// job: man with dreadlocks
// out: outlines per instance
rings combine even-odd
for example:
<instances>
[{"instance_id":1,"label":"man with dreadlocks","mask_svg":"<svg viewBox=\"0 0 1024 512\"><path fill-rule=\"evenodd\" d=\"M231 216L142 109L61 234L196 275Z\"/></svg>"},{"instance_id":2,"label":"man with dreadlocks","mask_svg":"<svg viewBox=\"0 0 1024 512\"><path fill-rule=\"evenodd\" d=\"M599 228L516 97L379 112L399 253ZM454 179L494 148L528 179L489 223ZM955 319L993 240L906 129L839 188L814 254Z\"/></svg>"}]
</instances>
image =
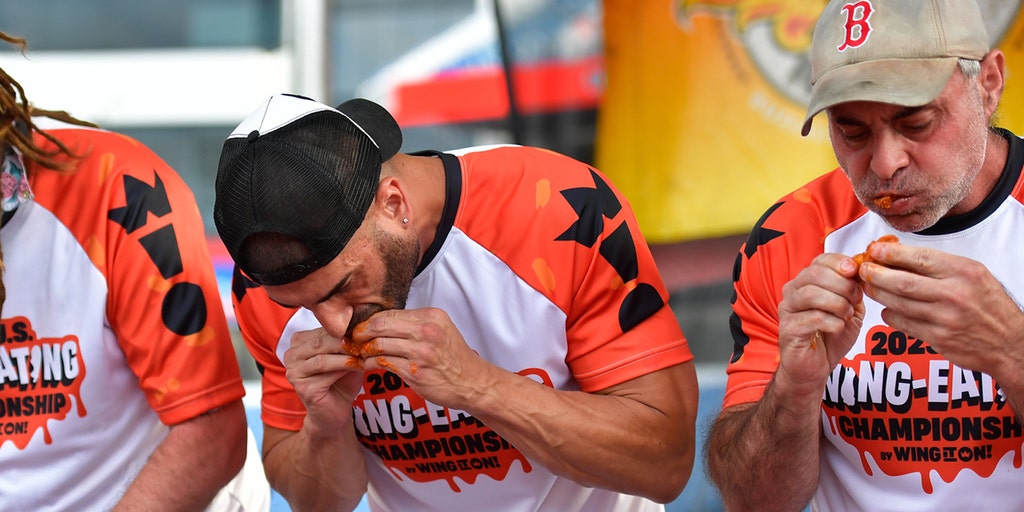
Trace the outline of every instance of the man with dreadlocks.
<instances>
[{"instance_id":1,"label":"man with dreadlocks","mask_svg":"<svg viewBox=\"0 0 1024 512\"><path fill-rule=\"evenodd\" d=\"M248 433L242 400L244 392L197 206L189 188L167 164L138 142L72 118L68 113L35 109L26 99L23 88L0 68L0 140L2 204L2 282L0 294L0 508L7 510L265 510L269 505L269 491L258 456L245 457L256 446ZM0 39L26 49L24 40L0 33Z\"/></svg>"}]
</instances>

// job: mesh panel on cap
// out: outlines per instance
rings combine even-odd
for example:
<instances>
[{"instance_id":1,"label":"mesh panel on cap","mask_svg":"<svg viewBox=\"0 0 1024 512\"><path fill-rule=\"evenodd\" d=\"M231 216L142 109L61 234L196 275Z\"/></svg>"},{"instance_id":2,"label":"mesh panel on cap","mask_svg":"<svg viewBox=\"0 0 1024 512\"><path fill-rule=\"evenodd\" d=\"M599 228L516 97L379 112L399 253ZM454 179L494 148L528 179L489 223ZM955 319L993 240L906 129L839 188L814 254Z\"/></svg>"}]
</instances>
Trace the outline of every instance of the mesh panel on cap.
<instances>
[{"instance_id":1,"label":"mesh panel on cap","mask_svg":"<svg viewBox=\"0 0 1024 512\"><path fill-rule=\"evenodd\" d=\"M267 134L228 139L224 145L216 182L215 222L219 233L233 259L249 277L261 284L282 284L294 281L327 264L340 252L360 225L376 191L381 163L380 153L371 140L343 116L334 111L320 111L299 118ZM257 233L277 233L292 236L306 247L310 257L286 262L274 248L245 243L247 237Z\"/></svg>"}]
</instances>

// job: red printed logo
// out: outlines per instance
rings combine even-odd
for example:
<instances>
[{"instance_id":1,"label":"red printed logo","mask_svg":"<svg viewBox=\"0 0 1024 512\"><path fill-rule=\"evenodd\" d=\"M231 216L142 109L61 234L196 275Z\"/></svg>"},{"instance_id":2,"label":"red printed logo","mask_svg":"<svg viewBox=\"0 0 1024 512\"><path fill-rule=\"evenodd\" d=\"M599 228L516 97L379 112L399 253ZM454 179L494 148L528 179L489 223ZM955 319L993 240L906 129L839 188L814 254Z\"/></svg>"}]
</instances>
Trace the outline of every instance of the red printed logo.
<instances>
[{"instance_id":1,"label":"red printed logo","mask_svg":"<svg viewBox=\"0 0 1024 512\"><path fill-rule=\"evenodd\" d=\"M366 373L363 390L354 403L354 416L355 426L361 443L378 457L396 478L420 482L446 481L453 492L461 492L460 481L472 486L481 474L498 481L503 480L513 468L526 473L532 472L532 466L523 454L498 434L466 412L432 404L413 392L401 378L391 372L375 371ZM527 369L518 373L532 378L550 387L552 382L544 371L536 369Z\"/></svg>"},{"instance_id":2,"label":"red printed logo","mask_svg":"<svg viewBox=\"0 0 1024 512\"><path fill-rule=\"evenodd\" d=\"M871 476L876 470L891 476L919 474L924 493L933 493L938 478L950 484L963 472L971 472L982 477L993 475L1001 461L1009 460L1015 468L1021 468L1024 427L1017 419L998 384L989 375L956 366L943 358L925 342L886 326L877 326L867 331L865 352L838 365L828 380L823 396L823 408L827 419L826 432L835 444L841 440L859 451L864 472Z\"/></svg>"},{"instance_id":3,"label":"red printed logo","mask_svg":"<svg viewBox=\"0 0 1024 512\"><path fill-rule=\"evenodd\" d=\"M844 41L837 48L838 51L842 52L849 48L855 48L864 44L867 40L871 32L871 26L869 22L869 18L873 12L873 7L869 1L863 0L844 5L842 9L846 16L846 20L844 25L845 31Z\"/></svg>"},{"instance_id":4,"label":"red printed logo","mask_svg":"<svg viewBox=\"0 0 1024 512\"><path fill-rule=\"evenodd\" d=\"M71 336L60 338L39 338L26 317L16 317L0 321L0 447L9 440L19 449L25 449L36 432L42 429L45 443L49 445L53 441L48 428L49 421L63 421L74 409L81 418L87 414L81 396L81 384L85 376L85 366L80 353L80 347L77 337Z\"/></svg>"}]
</instances>

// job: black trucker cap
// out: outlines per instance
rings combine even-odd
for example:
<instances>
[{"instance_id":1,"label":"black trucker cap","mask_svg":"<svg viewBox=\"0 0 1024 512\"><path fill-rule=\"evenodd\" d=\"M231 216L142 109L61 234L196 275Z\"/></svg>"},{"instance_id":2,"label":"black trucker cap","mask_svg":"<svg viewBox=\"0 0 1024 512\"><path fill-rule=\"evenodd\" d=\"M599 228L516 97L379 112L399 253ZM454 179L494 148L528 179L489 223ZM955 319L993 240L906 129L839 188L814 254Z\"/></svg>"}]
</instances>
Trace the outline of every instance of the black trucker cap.
<instances>
[{"instance_id":1,"label":"black trucker cap","mask_svg":"<svg viewBox=\"0 0 1024 512\"><path fill-rule=\"evenodd\" d=\"M364 99L352 99L334 108L301 96L281 94L271 97L238 125L223 144L215 187L214 221L219 234L233 260L248 277L258 284L279 285L296 281L327 264L338 255L361 224L376 192L382 163L397 154L402 142L401 131L393 117L380 105ZM291 237L305 246L307 256L297 261L286 261L269 268L265 258L253 258L245 246L249 236L270 233Z\"/></svg>"}]
</instances>

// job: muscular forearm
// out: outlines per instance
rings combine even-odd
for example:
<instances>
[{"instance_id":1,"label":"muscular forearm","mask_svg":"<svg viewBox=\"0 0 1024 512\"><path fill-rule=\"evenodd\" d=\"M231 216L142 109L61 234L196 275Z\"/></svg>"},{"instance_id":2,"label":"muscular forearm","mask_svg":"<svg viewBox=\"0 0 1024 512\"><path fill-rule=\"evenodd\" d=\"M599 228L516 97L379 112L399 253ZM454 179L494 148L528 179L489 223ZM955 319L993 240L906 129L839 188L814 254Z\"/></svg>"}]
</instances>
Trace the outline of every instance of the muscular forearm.
<instances>
[{"instance_id":1,"label":"muscular forearm","mask_svg":"<svg viewBox=\"0 0 1024 512\"><path fill-rule=\"evenodd\" d=\"M694 420L697 402L695 378L689 363L637 379L629 390L615 388L600 394L557 391L517 375L504 374L495 386L489 386L467 410L514 445L528 457L555 473L587 486L606 488L647 497L658 502L668 502L678 496L689 478L694 458Z\"/></svg>"},{"instance_id":2,"label":"muscular forearm","mask_svg":"<svg viewBox=\"0 0 1024 512\"><path fill-rule=\"evenodd\" d=\"M1012 409L1018 421L1024 423L1024 376L1024 371L1021 370L1024 366L1007 359L1001 366L1006 369L1001 372L1002 376L996 375L992 375L1001 392Z\"/></svg>"},{"instance_id":3,"label":"muscular forearm","mask_svg":"<svg viewBox=\"0 0 1024 512\"><path fill-rule=\"evenodd\" d=\"M729 510L786 511L801 510L810 500L818 482L821 420L820 396L797 396L782 389L777 380L769 385L762 399L754 404L733 406L723 411L715 423L708 441L708 467L711 478L719 489Z\"/></svg>"},{"instance_id":4,"label":"muscular forearm","mask_svg":"<svg viewBox=\"0 0 1024 512\"><path fill-rule=\"evenodd\" d=\"M289 432L269 427L265 428L264 466L271 485L288 501L291 508L297 511L312 510L353 510L358 504L366 491L368 479L361 450L352 427L345 429L344 434L324 436L313 433L313 429L306 425L298 432Z\"/></svg>"},{"instance_id":5,"label":"muscular forearm","mask_svg":"<svg viewBox=\"0 0 1024 512\"><path fill-rule=\"evenodd\" d=\"M239 472L245 460L247 435L243 404L239 401L222 408L173 427L151 456L114 510L178 511L201 510L207 507L219 490Z\"/></svg>"},{"instance_id":6,"label":"muscular forearm","mask_svg":"<svg viewBox=\"0 0 1024 512\"><path fill-rule=\"evenodd\" d=\"M978 351L994 359L978 368L992 376L1015 414L1018 421L1024 422L1024 339L1021 339L1020 333L1024 332L1024 317L1021 313L1017 301L1013 298L1013 302L1016 307L1013 313L1008 315L1011 318L998 323L1005 327L1005 331L995 335L995 339L1006 340L1004 346L999 350L992 350Z\"/></svg>"}]
</instances>

